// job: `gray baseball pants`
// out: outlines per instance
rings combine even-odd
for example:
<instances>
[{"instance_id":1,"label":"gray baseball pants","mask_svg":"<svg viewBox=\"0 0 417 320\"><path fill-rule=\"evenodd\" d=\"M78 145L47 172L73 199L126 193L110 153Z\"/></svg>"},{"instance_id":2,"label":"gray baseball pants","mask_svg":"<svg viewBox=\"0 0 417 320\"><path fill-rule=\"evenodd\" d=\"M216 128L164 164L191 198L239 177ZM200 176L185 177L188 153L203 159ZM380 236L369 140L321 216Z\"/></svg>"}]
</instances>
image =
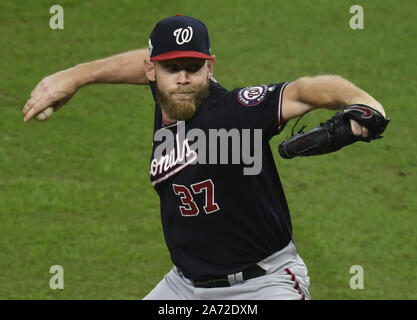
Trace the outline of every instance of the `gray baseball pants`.
<instances>
[{"instance_id":1,"label":"gray baseball pants","mask_svg":"<svg viewBox=\"0 0 417 320\"><path fill-rule=\"evenodd\" d=\"M258 265L266 270L266 275L244 281L235 280L241 278L238 273L229 278L234 280L229 287L203 288L194 286L191 280L186 278L175 266L166 274L164 278L144 299L155 300L297 300L310 299L310 295L308 289L310 284L310 280L306 266L302 259L298 254L295 244L291 241L286 247L281 250L276 252L258 263Z\"/></svg>"}]
</instances>

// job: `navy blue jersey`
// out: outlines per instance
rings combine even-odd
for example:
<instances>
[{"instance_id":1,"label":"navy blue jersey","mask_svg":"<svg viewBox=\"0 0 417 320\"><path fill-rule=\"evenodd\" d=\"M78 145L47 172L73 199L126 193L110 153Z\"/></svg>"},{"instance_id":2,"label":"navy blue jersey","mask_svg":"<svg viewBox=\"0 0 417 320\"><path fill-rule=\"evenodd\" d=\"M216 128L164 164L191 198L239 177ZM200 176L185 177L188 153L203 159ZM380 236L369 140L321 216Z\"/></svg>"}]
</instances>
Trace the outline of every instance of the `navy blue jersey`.
<instances>
[{"instance_id":1,"label":"navy blue jersey","mask_svg":"<svg viewBox=\"0 0 417 320\"><path fill-rule=\"evenodd\" d=\"M282 93L287 83L283 83L243 88L228 91L212 79L209 88L209 97L197 111L191 120L168 123L163 121L160 107L156 99L153 149L150 168L151 180L160 198L161 216L164 235L173 263L188 277L194 279L203 279L218 275L236 273L263 259L286 246L292 238L292 227L287 203L269 144L270 138L279 133L284 124L281 114ZM252 156L257 156L260 162L257 168L243 156L244 150ZM156 97L155 83L151 83L152 94ZM223 134L223 138L213 139Z\"/></svg>"}]
</instances>

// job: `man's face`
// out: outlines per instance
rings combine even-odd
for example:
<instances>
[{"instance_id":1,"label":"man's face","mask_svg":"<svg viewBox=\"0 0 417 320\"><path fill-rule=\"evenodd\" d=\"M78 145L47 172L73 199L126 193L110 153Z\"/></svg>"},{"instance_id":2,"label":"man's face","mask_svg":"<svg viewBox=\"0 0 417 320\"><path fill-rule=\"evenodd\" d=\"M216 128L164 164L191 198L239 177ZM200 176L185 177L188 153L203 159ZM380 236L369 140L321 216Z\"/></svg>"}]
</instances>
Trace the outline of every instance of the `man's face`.
<instances>
[{"instance_id":1,"label":"man's face","mask_svg":"<svg viewBox=\"0 0 417 320\"><path fill-rule=\"evenodd\" d=\"M180 58L171 60L156 62L154 63L158 101L166 115L167 120L187 120L191 119L197 110L207 98L209 94L208 79L212 69L212 63L206 60L193 58Z\"/></svg>"}]
</instances>

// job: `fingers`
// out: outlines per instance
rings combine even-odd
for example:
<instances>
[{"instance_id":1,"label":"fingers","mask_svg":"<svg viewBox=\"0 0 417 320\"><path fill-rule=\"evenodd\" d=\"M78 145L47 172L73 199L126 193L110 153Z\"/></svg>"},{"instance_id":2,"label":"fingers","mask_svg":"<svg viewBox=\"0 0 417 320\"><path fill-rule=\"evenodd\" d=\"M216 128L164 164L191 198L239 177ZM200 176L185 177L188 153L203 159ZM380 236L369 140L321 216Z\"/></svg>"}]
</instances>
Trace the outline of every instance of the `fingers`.
<instances>
[{"instance_id":1,"label":"fingers","mask_svg":"<svg viewBox=\"0 0 417 320\"><path fill-rule=\"evenodd\" d=\"M359 124L354 120L350 120L351 128L352 133L357 136L367 137L368 135L368 130L366 127L362 126Z\"/></svg>"},{"instance_id":2,"label":"fingers","mask_svg":"<svg viewBox=\"0 0 417 320\"><path fill-rule=\"evenodd\" d=\"M368 129L365 127L361 127L362 131L362 137L368 137Z\"/></svg>"},{"instance_id":3,"label":"fingers","mask_svg":"<svg viewBox=\"0 0 417 320\"><path fill-rule=\"evenodd\" d=\"M45 109L53 103L48 99L42 98L42 97L35 100L37 98L31 98L26 104L24 108L23 113L25 114L24 121L25 122L27 122L37 114L44 110Z\"/></svg>"},{"instance_id":4,"label":"fingers","mask_svg":"<svg viewBox=\"0 0 417 320\"><path fill-rule=\"evenodd\" d=\"M41 99L41 97L35 96L33 97L31 97L26 103L22 111L24 114L28 113L30 109L32 109L35 104Z\"/></svg>"},{"instance_id":5,"label":"fingers","mask_svg":"<svg viewBox=\"0 0 417 320\"><path fill-rule=\"evenodd\" d=\"M39 82L30 95L31 97L26 103L22 111L25 116L23 121L28 122L32 118L45 109L53 102L53 97L49 91L46 82L45 78ZM43 118L47 117L48 119L50 116L48 111L44 116L40 116L37 118Z\"/></svg>"},{"instance_id":6,"label":"fingers","mask_svg":"<svg viewBox=\"0 0 417 320\"><path fill-rule=\"evenodd\" d=\"M44 78L39 82L31 93L31 96L25 105L22 111L24 115L24 121L27 122L53 104L54 111L58 110L61 107L73 96L78 88L77 84L73 80L73 74L70 67L70 69L57 72ZM43 119L50 117L49 111L42 116L38 116Z\"/></svg>"}]
</instances>

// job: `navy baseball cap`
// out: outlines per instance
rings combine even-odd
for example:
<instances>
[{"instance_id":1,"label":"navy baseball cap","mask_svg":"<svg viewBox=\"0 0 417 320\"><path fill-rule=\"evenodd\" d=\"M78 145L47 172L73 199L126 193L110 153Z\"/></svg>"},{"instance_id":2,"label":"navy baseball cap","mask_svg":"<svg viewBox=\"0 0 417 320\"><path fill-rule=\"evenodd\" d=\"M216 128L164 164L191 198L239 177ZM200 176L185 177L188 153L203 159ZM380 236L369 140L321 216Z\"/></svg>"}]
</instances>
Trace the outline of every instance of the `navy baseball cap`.
<instances>
[{"instance_id":1,"label":"navy baseball cap","mask_svg":"<svg viewBox=\"0 0 417 320\"><path fill-rule=\"evenodd\" d=\"M186 16L176 15L162 20L157 23L150 35L149 44L149 48L151 61L160 61L178 58L183 58L187 57L214 60L214 56L211 56L210 49L210 42L208 32L204 23L197 19Z\"/></svg>"}]
</instances>

